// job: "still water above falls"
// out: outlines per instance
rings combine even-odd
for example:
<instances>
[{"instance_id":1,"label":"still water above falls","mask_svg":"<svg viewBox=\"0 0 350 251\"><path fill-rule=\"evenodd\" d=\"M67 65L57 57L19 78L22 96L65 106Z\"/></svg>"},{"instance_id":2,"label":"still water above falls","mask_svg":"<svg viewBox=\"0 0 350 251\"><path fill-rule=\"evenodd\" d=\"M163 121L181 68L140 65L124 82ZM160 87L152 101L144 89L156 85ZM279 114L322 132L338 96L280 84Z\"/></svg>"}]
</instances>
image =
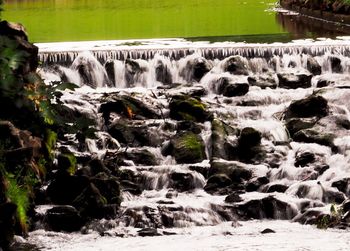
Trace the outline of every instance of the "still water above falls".
<instances>
[{"instance_id":1,"label":"still water above falls","mask_svg":"<svg viewBox=\"0 0 350 251\"><path fill-rule=\"evenodd\" d=\"M225 41L267 42L280 41L287 41L298 38L321 37L333 37L350 33L349 29L340 25L307 18L290 13L272 11L277 1L273 0L258 1L254 0L156 0L121 0L117 1L109 0L67 0L63 1L47 0L5 0L3 18L8 20L22 23L27 29L32 42L81 41L147 38L190 38L194 40Z\"/></svg>"},{"instance_id":2,"label":"still water above falls","mask_svg":"<svg viewBox=\"0 0 350 251\"><path fill-rule=\"evenodd\" d=\"M65 107L62 112L73 119L88 118L96 121L97 139L78 140L71 135L60 138L58 152L73 152L77 157L80 169L70 178L79 180L79 176L94 175L91 179L112 176L120 181L123 200L117 214L109 215L109 220L94 221L84 226L82 233L114 237L151 236L185 234L191 241L191 232L200 227L222 237L236 233L237 220L261 219L288 220L305 224L317 224L324 227L329 225L340 228L348 228L350 221L349 205L350 187L350 125L349 46L346 41L304 42L274 45L248 45L239 47L235 44L209 45L205 48L199 48L198 44L188 45L188 49L168 45L161 51L138 46L132 50L139 53L119 52L114 49L82 52L43 52L45 45L41 45L42 75L47 81L61 80L77 83L82 87L73 92L68 91L61 97ZM42 245L55 246L62 237L71 243L64 234L51 235L41 229L58 228L50 222L37 225L36 231L32 235L33 241ZM71 191L69 185L54 175L53 181L46 189L52 202L66 202L68 198L58 197L57 186ZM47 210L55 205L37 207L38 214L50 218ZM91 159L98 159L102 165L91 165ZM98 169L105 174L95 174ZM77 240L85 238L76 234ZM341 241L339 249L344 247Z\"/></svg>"}]
</instances>

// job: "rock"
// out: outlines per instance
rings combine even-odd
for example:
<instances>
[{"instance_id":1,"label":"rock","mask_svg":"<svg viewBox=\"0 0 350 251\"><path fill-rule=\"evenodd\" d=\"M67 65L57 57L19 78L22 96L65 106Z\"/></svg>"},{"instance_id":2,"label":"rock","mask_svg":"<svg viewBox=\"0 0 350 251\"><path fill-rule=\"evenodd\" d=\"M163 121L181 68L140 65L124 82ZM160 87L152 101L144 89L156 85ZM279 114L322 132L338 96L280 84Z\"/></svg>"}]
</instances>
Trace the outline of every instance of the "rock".
<instances>
[{"instance_id":1,"label":"rock","mask_svg":"<svg viewBox=\"0 0 350 251\"><path fill-rule=\"evenodd\" d=\"M239 56L232 56L225 59L222 64L223 71L225 71L235 75L248 75L249 73L249 67L247 63L243 57Z\"/></svg>"},{"instance_id":2,"label":"rock","mask_svg":"<svg viewBox=\"0 0 350 251\"><path fill-rule=\"evenodd\" d=\"M297 167L304 167L311 163L315 161L315 154L314 154L311 152L297 152L295 157L295 161L294 166Z\"/></svg>"},{"instance_id":3,"label":"rock","mask_svg":"<svg viewBox=\"0 0 350 251\"><path fill-rule=\"evenodd\" d=\"M322 73L322 69L320 64L319 64L315 58L309 56L307 59L307 70L311 72L314 75L320 75Z\"/></svg>"},{"instance_id":4,"label":"rock","mask_svg":"<svg viewBox=\"0 0 350 251\"><path fill-rule=\"evenodd\" d=\"M23 66L16 70L18 74L25 75L31 72L35 72L38 66L38 47L28 42L28 37L25 28L21 24L13 23L5 21L0 21L0 36L9 38L13 41L10 43L14 44L15 43L18 50L27 53L26 61Z\"/></svg>"},{"instance_id":5,"label":"rock","mask_svg":"<svg viewBox=\"0 0 350 251\"><path fill-rule=\"evenodd\" d=\"M279 82L279 88L292 89L303 88L307 88L311 87L311 83L312 75L304 74L300 74L282 73L278 73L277 75Z\"/></svg>"},{"instance_id":6,"label":"rock","mask_svg":"<svg viewBox=\"0 0 350 251\"><path fill-rule=\"evenodd\" d=\"M249 192L258 191L260 188L261 187L269 182L268 178L263 176L264 177L261 177L255 178L249 181L246 185L246 191Z\"/></svg>"},{"instance_id":7,"label":"rock","mask_svg":"<svg viewBox=\"0 0 350 251\"><path fill-rule=\"evenodd\" d=\"M74 207L66 205L62 205L64 206L56 206L46 212L45 218L45 222L48 226L49 229L55 231L63 231L70 232L79 231L82 226L84 225L84 221L77 210Z\"/></svg>"},{"instance_id":8,"label":"rock","mask_svg":"<svg viewBox=\"0 0 350 251\"><path fill-rule=\"evenodd\" d=\"M183 67L180 71L180 76L182 76L188 83L192 83L194 81L199 82L205 74L209 72L212 68L212 66L205 58L201 57L195 57L191 55L184 59L187 60L185 67Z\"/></svg>"},{"instance_id":9,"label":"rock","mask_svg":"<svg viewBox=\"0 0 350 251\"><path fill-rule=\"evenodd\" d=\"M0 249L7 250L12 242L13 242L15 231L15 225L17 209L17 205L13 203L9 202L5 202L5 203L0 204Z\"/></svg>"},{"instance_id":10,"label":"rock","mask_svg":"<svg viewBox=\"0 0 350 251\"><path fill-rule=\"evenodd\" d=\"M334 144L335 135L331 133L323 132L318 131L313 129L303 129L305 130L301 130L294 134L293 139L294 140L298 142L313 143L315 143L331 147L333 151L337 151L337 149Z\"/></svg>"},{"instance_id":11,"label":"rock","mask_svg":"<svg viewBox=\"0 0 350 251\"><path fill-rule=\"evenodd\" d=\"M71 66L72 70L76 71L79 73L82 84L87 85L93 88L95 88L105 86L110 86L110 83L106 72L104 68L90 52L83 52L78 55L74 60Z\"/></svg>"},{"instance_id":12,"label":"rock","mask_svg":"<svg viewBox=\"0 0 350 251\"><path fill-rule=\"evenodd\" d=\"M205 187L204 188L207 192L207 190L211 190L219 188L227 187L227 186L231 185L232 181L226 174L215 174L211 176L210 176Z\"/></svg>"},{"instance_id":13,"label":"rock","mask_svg":"<svg viewBox=\"0 0 350 251\"><path fill-rule=\"evenodd\" d=\"M120 143L125 145L132 146L151 146L155 147L160 145L162 143L162 139L159 133L157 133L144 125L133 124L128 122L124 120L119 120L109 126L108 131L109 134Z\"/></svg>"},{"instance_id":14,"label":"rock","mask_svg":"<svg viewBox=\"0 0 350 251\"><path fill-rule=\"evenodd\" d=\"M76 170L77 161L75 157L72 153L62 153L58 155L57 160L58 169L66 171L71 174L73 174L77 171Z\"/></svg>"},{"instance_id":15,"label":"rock","mask_svg":"<svg viewBox=\"0 0 350 251\"><path fill-rule=\"evenodd\" d=\"M229 194L231 195L226 196L225 201L227 203L235 203L243 201L244 200L240 197L239 193L235 192L233 193Z\"/></svg>"},{"instance_id":16,"label":"rock","mask_svg":"<svg viewBox=\"0 0 350 251\"><path fill-rule=\"evenodd\" d=\"M276 192L283 193L288 189L288 186L287 185L279 184L269 184L262 190L265 191L268 193L272 193Z\"/></svg>"},{"instance_id":17,"label":"rock","mask_svg":"<svg viewBox=\"0 0 350 251\"><path fill-rule=\"evenodd\" d=\"M169 189L167 193L166 194L166 198L170 199L175 198L178 196L178 192L172 189Z\"/></svg>"},{"instance_id":18,"label":"rock","mask_svg":"<svg viewBox=\"0 0 350 251\"><path fill-rule=\"evenodd\" d=\"M331 56L330 55L329 60L331 64L331 69L333 73L341 73L343 72L343 68L341 62L341 60L339 58L334 56Z\"/></svg>"},{"instance_id":19,"label":"rock","mask_svg":"<svg viewBox=\"0 0 350 251\"><path fill-rule=\"evenodd\" d=\"M319 79L317 82L317 88L327 87L328 86L334 84L334 82L330 80L324 79Z\"/></svg>"},{"instance_id":20,"label":"rock","mask_svg":"<svg viewBox=\"0 0 350 251\"><path fill-rule=\"evenodd\" d=\"M345 200L342 204L341 207L344 213L346 213L350 211L350 199Z\"/></svg>"},{"instance_id":21,"label":"rock","mask_svg":"<svg viewBox=\"0 0 350 251\"><path fill-rule=\"evenodd\" d=\"M171 183L172 183L171 187L172 187L180 192L183 192L192 190L195 188L195 184L193 175L190 173L182 173L174 172L170 174Z\"/></svg>"},{"instance_id":22,"label":"rock","mask_svg":"<svg viewBox=\"0 0 350 251\"><path fill-rule=\"evenodd\" d=\"M233 128L228 126L221 121L216 119L212 120L212 124L211 131L212 129L211 138L211 159L216 158L220 158L225 159L229 161L231 152L227 150L227 145L228 143L227 138L229 135L233 135L237 134L237 130Z\"/></svg>"},{"instance_id":23,"label":"rock","mask_svg":"<svg viewBox=\"0 0 350 251\"><path fill-rule=\"evenodd\" d=\"M159 162L153 153L146 149L133 149L132 151L122 152L118 153L116 156L116 160L119 165L125 165L124 159L125 160L131 160L136 165L141 165L154 166L159 165Z\"/></svg>"},{"instance_id":24,"label":"rock","mask_svg":"<svg viewBox=\"0 0 350 251\"><path fill-rule=\"evenodd\" d=\"M147 62L143 60L139 60L127 59L125 61L125 73L124 75L127 86L127 87L131 87L135 86L135 84L142 82L142 77L143 73L147 72L148 70Z\"/></svg>"},{"instance_id":25,"label":"rock","mask_svg":"<svg viewBox=\"0 0 350 251\"><path fill-rule=\"evenodd\" d=\"M158 60L155 67L156 81L160 82L164 84L168 85L172 84L173 80L172 79L172 75L169 68L160 60Z\"/></svg>"},{"instance_id":26,"label":"rock","mask_svg":"<svg viewBox=\"0 0 350 251\"><path fill-rule=\"evenodd\" d=\"M269 228L264 229L262 232L261 230L261 234L266 234L273 233L277 233L275 231Z\"/></svg>"},{"instance_id":27,"label":"rock","mask_svg":"<svg viewBox=\"0 0 350 251\"><path fill-rule=\"evenodd\" d=\"M251 200L239 205L238 208L240 214L248 218L259 219L292 219L297 213L296 209L289 204L276 198L273 196L268 196L261 199Z\"/></svg>"},{"instance_id":28,"label":"rock","mask_svg":"<svg viewBox=\"0 0 350 251\"><path fill-rule=\"evenodd\" d=\"M303 99L292 102L285 113L285 117L286 119L294 117L301 118L305 118L316 117L320 118L326 116L328 113L328 103L326 99L321 96L315 95L311 95Z\"/></svg>"},{"instance_id":29,"label":"rock","mask_svg":"<svg viewBox=\"0 0 350 251\"><path fill-rule=\"evenodd\" d=\"M348 197L350 194L350 177L345 177L337 181L334 181L331 186L336 188L340 191L347 195Z\"/></svg>"},{"instance_id":30,"label":"rock","mask_svg":"<svg viewBox=\"0 0 350 251\"><path fill-rule=\"evenodd\" d=\"M192 121L189 121L185 120L183 121L179 121L177 124L177 131L190 131L196 134L200 134L203 128L203 126L199 124Z\"/></svg>"},{"instance_id":31,"label":"rock","mask_svg":"<svg viewBox=\"0 0 350 251\"><path fill-rule=\"evenodd\" d=\"M238 159L243 162L248 163L257 163L264 159L266 155L265 151L260 144L261 142L261 133L253 128L249 127L247 127L242 130L238 139L238 144L237 148Z\"/></svg>"},{"instance_id":32,"label":"rock","mask_svg":"<svg viewBox=\"0 0 350 251\"><path fill-rule=\"evenodd\" d=\"M142 188L141 190L140 184L138 184L134 182L127 180L122 180L121 182L121 186L123 191L128 192L134 195L140 195L142 192Z\"/></svg>"},{"instance_id":33,"label":"rock","mask_svg":"<svg viewBox=\"0 0 350 251\"><path fill-rule=\"evenodd\" d=\"M110 175L108 175L104 173L101 173L91 178L90 182L98 189L102 196L106 199L108 204L115 204L119 205L121 203L120 190L120 186L118 180L114 177Z\"/></svg>"},{"instance_id":34,"label":"rock","mask_svg":"<svg viewBox=\"0 0 350 251\"><path fill-rule=\"evenodd\" d=\"M104 65L105 70L107 74L109 80L110 86L114 86L116 85L115 72L115 67L114 60L107 60L105 64Z\"/></svg>"},{"instance_id":35,"label":"rock","mask_svg":"<svg viewBox=\"0 0 350 251\"><path fill-rule=\"evenodd\" d=\"M252 172L243 165L238 162L224 161L215 160L211 162L211 166L208 173L209 177L218 174L223 174L227 175L230 179L232 181L236 183L242 183L245 181L249 180L252 176Z\"/></svg>"},{"instance_id":36,"label":"rock","mask_svg":"<svg viewBox=\"0 0 350 251\"><path fill-rule=\"evenodd\" d=\"M292 118L287 120L286 123L286 128L287 128L290 135L292 138L294 135L294 134L301 130L306 129L308 129L314 126L318 120L318 118L316 117L312 117L310 118Z\"/></svg>"},{"instance_id":37,"label":"rock","mask_svg":"<svg viewBox=\"0 0 350 251\"><path fill-rule=\"evenodd\" d=\"M218 85L217 90L217 94L221 94L224 96L229 97L242 96L249 92L249 85L246 83L234 83L230 82L227 78L221 78Z\"/></svg>"},{"instance_id":38,"label":"rock","mask_svg":"<svg viewBox=\"0 0 350 251\"><path fill-rule=\"evenodd\" d=\"M195 163L203 161L206 157L205 152L204 142L200 136L191 132L185 132L175 135L175 136L171 141L172 150L172 154L177 162L178 163Z\"/></svg>"},{"instance_id":39,"label":"rock","mask_svg":"<svg viewBox=\"0 0 350 251\"><path fill-rule=\"evenodd\" d=\"M124 118L140 120L149 119L159 119L160 115L152 109L147 106L144 102L133 97L126 95L116 95L112 96L109 96L107 102L101 104L99 112L103 113L103 117L105 120L105 124L108 125L111 112L112 113L116 113L123 116Z\"/></svg>"},{"instance_id":40,"label":"rock","mask_svg":"<svg viewBox=\"0 0 350 251\"><path fill-rule=\"evenodd\" d=\"M159 236L162 234L158 233L157 229L153 228L144 228L138 231L138 235L144 237L155 236Z\"/></svg>"},{"instance_id":41,"label":"rock","mask_svg":"<svg viewBox=\"0 0 350 251\"><path fill-rule=\"evenodd\" d=\"M210 113L207 109L206 105L201 102L200 100L184 95L175 95L171 100L169 104L170 114L170 118L177 120L186 120L200 122L204 122L210 120L212 120L212 113Z\"/></svg>"},{"instance_id":42,"label":"rock","mask_svg":"<svg viewBox=\"0 0 350 251\"><path fill-rule=\"evenodd\" d=\"M270 89L275 89L277 88L277 84L275 79L273 76L267 75L260 75L256 76L249 76L248 79L249 85L253 86L257 86L261 88L261 89L272 88Z\"/></svg>"},{"instance_id":43,"label":"rock","mask_svg":"<svg viewBox=\"0 0 350 251\"><path fill-rule=\"evenodd\" d=\"M307 209L306 211L301 214L297 215L293 220L293 221L298 222L302 224L316 224L319 218L322 214L320 210L311 208L312 209Z\"/></svg>"}]
</instances>

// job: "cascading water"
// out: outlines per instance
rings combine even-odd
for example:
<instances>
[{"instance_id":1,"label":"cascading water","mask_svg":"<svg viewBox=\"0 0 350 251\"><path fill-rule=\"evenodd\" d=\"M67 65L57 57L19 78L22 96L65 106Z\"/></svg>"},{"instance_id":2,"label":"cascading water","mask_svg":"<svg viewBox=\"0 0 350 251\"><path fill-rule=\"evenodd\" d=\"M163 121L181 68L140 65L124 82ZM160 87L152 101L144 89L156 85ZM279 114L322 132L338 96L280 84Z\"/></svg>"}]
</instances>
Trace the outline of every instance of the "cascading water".
<instances>
[{"instance_id":1,"label":"cascading water","mask_svg":"<svg viewBox=\"0 0 350 251\"><path fill-rule=\"evenodd\" d=\"M88 231L98 230L99 234L132 236L137 233L131 229L145 229L144 235L182 234L192 227L216 226L228 222L236 226L237 220L258 219L292 220L302 223L317 223L330 213L331 205L346 208L350 194L350 156L348 139L350 135L349 97L350 46L343 40L270 45L245 45L225 44L220 47L215 45L193 49L183 47L154 49L147 48L92 50L88 52L41 52L40 58L43 62L42 75L48 81L60 79L78 84L82 87L74 92L67 92L62 98L63 104L82 116L86 116L97 121L97 139L87 139L85 151L81 151L80 142L69 140L60 142L61 149L68 149L79 157L81 169L85 167L88 156L92 154L108 166L112 164L118 168L123 200L117 217L101 224L87 226ZM349 213L343 212L338 221L338 227L347 228L350 222ZM235 230L226 225L224 233L232 234Z\"/></svg>"}]
</instances>

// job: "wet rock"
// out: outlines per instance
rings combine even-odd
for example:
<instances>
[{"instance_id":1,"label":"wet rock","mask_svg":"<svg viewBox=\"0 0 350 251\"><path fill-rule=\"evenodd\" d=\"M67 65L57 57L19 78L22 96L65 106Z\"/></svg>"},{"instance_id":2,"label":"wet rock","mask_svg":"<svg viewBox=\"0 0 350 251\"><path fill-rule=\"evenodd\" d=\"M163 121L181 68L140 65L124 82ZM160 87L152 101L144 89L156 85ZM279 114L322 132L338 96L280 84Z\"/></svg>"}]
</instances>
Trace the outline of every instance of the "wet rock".
<instances>
[{"instance_id":1,"label":"wet rock","mask_svg":"<svg viewBox=\"0 0 350 251\"><path fill-rule=\"evenodd\" d=\"M321 96L315 95L311 95L303 99L292 102L285 113L285 117L286 119L294 117L301 118L305 118L316 117L320 118L326 116L328 113L328 103L326 99Z\"/></svg>"},{"instance_id":2,"label":"wet rock","mask_svg":"<svg viewBox=\"0 0 350 251\"><path fill-rule=\"evenodd\" d=\"M157 229L153 228L144 228L138 231L138 235L144 237L156 236L160 236L162 234L158 233Z\"/></svg>"},{"instance_id":3,"label":"wet rock","mask_svg":"<svg viewBox=\"0 0 350 251\"><path fill-rule=\"evenodd\" d=\"M315 154L314 154L311 152L297 152L295 157L295 161L294 166L297 167L304 167L311 163L315 161Z\"/></svg>"},{"instance_id":4,"label":"wet rock","mask_svg":"<svg viewBox=\"0 0 350 251\"><path fill-rule=\"evenodd\" d=\"M346 213L350 211L350 200L348 199L342 203L341 207L343 212Z\"/></svg>"},{"instance_id":5,"label":"wet rock","mask_svg":"<svg viewBox=\"0 0 350 251\"><path fill-rule=\"evenodd\" d=\"M125 145L132 146L158 146L162 143L162 139L160 134L144 125L140 125L136 124L135 125L131 124L124 120L120 120L109 126L108 131L109 134L120 143Z\"/></svg>"},{"instance_id":6,"label":"wet rock","mask_svg":"<svg viewBox=\"0 0 350 251\"><path fill-rule=\"evenodd\" d=\"M203 161L206 157L205 152L204 142L200 136L191 132L184 132L178 134L171 140L171 144L172 154L177 162L178 163L195 163Z\"/></svg>"},{"instance_id":7,"label":"wet rock","mask_svg":"<svg viewBox=\"0 0 350 251\"><path fill-rule=\"evenodd\" d=\"M322 214L322 212L321 211L317 209L312 209L312 208L307 210L301 214L297 215L293 220L293 221L298 222L302 224L316 224L318 220Z\"/></svg>"},{"instance_id":8,"label":"wet rock","mask_svg":"<svg viewBox=\"0 0 350 251\"><path fill-rule=\"evenodd\" d=\"M348 197L350 194L350 178L348 177L344 177L346 178L343 178L337 181L334 181L331 186L336 188L340 191L347 195Z\"/></svg>"},{"instance_id":9,"label":"wet rock","mask_svg":"<svg viewBox=\"0 0 350 251\"><path fill-rule=\"evenodd\" d=\"M177 124L177 130L180 131L190 131L196 134L200 134L203 128L201 125L192 121L188 121L184 120L186 121L179 121Z\"/></svg>"},{"instance_id":10,"label":"wet rock","mask_svg":"<svg viewBox=\"0 0 350 251\"><path fill-rule=\"evenodd\" d=\"M328 58L330 59L329 60L331 64L331 69L333 73L341 73L343 72L343 68L341 62L341 61L338 57L332 56Z\"/></svg>"},{"instance_id":11,"label":"wet rock","mask_svg":"<svg viewBox=\"0 0 350 251\"><path fill-rule=\"evenodd\" d=\"M242 96L249 92L249 85L246 83L228 83L224 81L223 81L219 88L218 94L222 94L224 96L229 97Z\"/></svg>"},{"instance_id":12,"label":"wet rock","mask_svg":"<svg viewBox=\"0 0 350 251\"><path fill-rule=\"evenodd\" d=\"M114 60L108 60L104 65L104 67L106 71L110 84L110 86L115 86L116 82L115 77L115 69Z\"/></svg>"},{"instance_id":13,"label":"wet rock","mask_svg":"<svg viewBox=\"0 0 350 251\"><path fill-rule=\"evenodd\" d=\"M307 70L311 72L314 75L320 75L322 73L322 69L320 64L318 63L316 59L312 57L308 57L307 60Z\"/></svg>"},{"instance_id":14,"label":"wet rock","mask_svg":"<svg viewBox=\"0 0 350 251\"><path fill-rule=\"evenodd\" d=\"M324 79L319 79L317 82L317 88L327 87L328 86L334 84L334 82L330 80Z\"/></svg>"},{"instance_id":15,"label":"wet rock","mask_svg":"<svg viewBox=\"0 0 350 251\"><path fill-rule=\"evenodd\" d=\"M80 53L75 59L71 66L71 69L78 72L81 80L84 85L87 85L93 88L95 88L105 86L110 86L109 80L106 72L104 68L90 52L83 52L85 53Z\"/></svg>"},{"instance_id":16,"label":"wet rock","mask_svg":"<svg viewBox=\"0 0 350 251\"><path fill-rule=\"evenodd\" d=\"M194 177L189 173L180 173L174 172L170 174L171 183L172 183L171 187L181 192L193 190L195 188Z\"/></svg>"},{"instance_id":17,"label":"wet rock","mask_svg":"<svg viewBox=\"0 0 350 251\"><path fill-rule=\"evenodd\" d=\"M249 85L253 86L257 86L261 88L261 89L272 88L270 89L275 89L277 88L277 84L275 79L273 76L269 75L260 75L256 76L249 76L248 79Z\"/></svg>"},{"instance_id":18,"label":"wet rock","mask_svg":"<svg viewBox=\"0 0 350 251\"><path fill-rule=\"evenodd\" d=\"M168 85L172 84L173 80L172 79L172 75L169 68L160 60L158 60L155 67L156 81L160 82L164 84Z\"/></svg>"},{"instance_id":19,"label":"wet rock","mask_svg":"<svg viewBox=\"0 0 350 251\"><path fill-rule=\"evenodd\" d=\"M269 182L268 178L263 176L264 177L261 177L255 178L249 181L246 185L246 191L249 192L258 191L261 187Z\"/></svg>"},{"instance_id":20,"label":"wet rock","mask_svg":"<svg viewBox=\"0 0 350 251\"><path fill-rule=\"evenodd\" d=\"M245 181L249 180L252 176L252 172L243 165L233 161L223 161L215 160L211 162L211 166L208 173L209 177L210 177L217 174L223 174L230 178L230 180L236 183L242 183Z\"/></svg>"},{"instance_id":21,"label":"wet rock","mask_svg":"<svg viewBox=\"0 0 350 251\"><path fill-rule=\"evenodd\" d=\"M269 184L262 190L268 193L272 193L276 192L283 193L288 189L288 186L287 185L279 184Z\"/></svg>"},{"instance_id":22,"label":"wet rock","mask_svg":"<svg viewBox=\"0 0 350 251\"><path fill-rule=\"evenodd\" d=\"M114 96L109 96L107 102L101 104L99 111L101 113L103 113L103 117L105 120L105 124L108 125L110 116L111 113L115 113L123 116L124 118L140 120L147 119L157 119L161 117L157 112L150 108L142 101L130 96L126 95L112 95Z\"/></svg>"},{"instance_id":23,"label":"wet rock","mask_svg":"<svg viewBox=\"0 0 350 251\"><path fill-rule=\"evenodd\" d=\"M269 228L264 229L262 232L261 230L261 234L266 234L273 233L277 233L275 231Z\"/></svg>"},{"instance_id":24,"label":"wet rock","mask_svg":"<svg viewBox=\"0 0 350 251\"><path fill-rule=\"evenodd\" d=\"M233 135L237 134L237 130L229 126L228 126L221 121L216 119L215 118L212 122L212 128L211 126L212 131L211 138L211 158L220 158L228 160L230 159L231 151L228 151L227 146L228 142L227 138L229 135Z\"/></svg>"},{"instance_id":25,"label":"wet rock","mask_svg":"<svg viewBox=\"0 0 350 251\"><path fill-rule=\"evenodd\" d=\"M240 197L239 193L235 192L233 193L229 194L231 195L226 196L225 201L227 203L235 203L243 201L244 200Z\"/></svg>"},{"instance_id":26,"label":"wet rock","mask_svg":"<svg viewBox=\"0 0 350 251\"><path fill-rule=\"evenodd\" d=\"M205 187L204 186L204 190L208 191L213 190L220 188L226 187L232 184L232 180L225 174L215 174L211 176L210 176Z\"/></svg>"},{"instance_id":27,"label":"wet rock","mask_svg":"<svg viewBox=\"0 0 350 251\"><path fill-rule=\"evenodd\" d=\"M292 219L297 213L295 209L291 205L272 196L269 196L261 199L251 200L242 204L238 206L239 213L243 216L248 218L259 219Z\"/></svg>"},{"instance_id":28,"label":"wet rock","mask_svg":"<svg viewBox=\"0 0 350 251\"><path fill-rule=\"evenodd\" d=\"M110 175L108 175L104 173L99 173L99 174L95 176L90 180L93 185L98 189L102 196L106 199L108 204L115 204L119 205L121 201L120 198L120 186L118 180L114 177Z\"/></svg>"},{"instance_id":29,"label":"wet rock","mask_svg":"<svg viewBox=\"0 0 350 251\"><path fill-rule=\"evenodd\" d=\"M287 120L286 123L286 128L287 128L290 135L292 138L294 135L294 134L301 130L310 128L314 126L318 120L318 118L316 117L313 117L309 118L292 118Z\"/></svg>"},{"instance_id":30,"label":"wet rock","mask_svg":"<svg viewBox=\"0 0 350 251\"><path fill-rule=\"evenodd\" d=\"M304 74L300 74L282 73L278 73L277 75L279 82L279 88L292 89L303 88L307 88L311 87L311 83L312 75Z\"/></svg>"},{"instance_id":31,"label":"wet rock","mask_svg":"<svg viewBox=\"0 0 350 251\"><path fill-rule=\"evenodd\" d=\"M172 198L176 198L178 196L178 192L172 189L169 189L167 193L166 194L166 198L171 199Z\"/></svg>"},{"instance_id":32,"label":"wet rock","mask_svg":"<svg viewBox=\"0 0 350 251\"><path fill-rule=\"evenodd\" d=\"M56 206L51 209L48 210L45 216L45 222L48 226L48 228L54 231L63 231L70 232L79 231L80 229L84 224L84 220L80 215L78 211L73 207L68 205L64 205L62 206Z\"/></svg>"},{"instance_id":33,"label":"wet rock","mask_svg":"<svg viewBox=\"0 0 350 251\"><path fill-rule=\"evenodd\" d=\"M335 135L331 133L323 132L317 130L311 129L303 129L305 130L301 130L294 134L293 139L294 140L298 142L313 143L315 143L331 147L333 151L337 151L337 149L334 144Z\"/></svg>"},{"instance_id":34,"label":"wet rock","mask_svg":"<svg viewBox=\"0 0 350 251\"><path fill-rule=\"evenodd\" d=\"M170 118L177 120L186 120L200 122L204 122L210 120L212 120L212 115L207 109L206 105L204 104L199 100L186 95L175 95L171 100L169 104L170 114Z\"/></svg>"},{"instance_id":35,"label":"wet rock","mask_svg":"<svg viewBox=\"0 0 350 251\"><path fill-rule=\"evenodd\" d=\"M117 163L121 166L125 164L124 160L131 160L136 165L141 165L154 166L159 164L159 162L153 153L146 149L133 149L135 150L125 152L121 152L116 155L116 159Z\"/></svg>"},{"instance_id":36,"label":"wet rock","mask_svg":"<svg viewBox=\"0 0 350 251\"><path fill-rule=\"evenodd\" d=\"M242 130L238 139L238 150L237 148L238 159L246 163L257 163L264 159L266 155L265 151L260 144L261 142L261 137L262 139L261 133L253 128L249 127L247 127Z\"/></svg>"},{"instance_id":37,"label":"wet rock","mask_svg":"<svg viewBox=\"0 0 350 251\"><path fill-rule=\"evenodd\" d=\"M223 63L222 67L224 71L228 72L235 75L248 75L249 73L249 67L247 63L243 57L239 56L233 56L226 58L223 62Z\"/></svg>"},{"instance_id":38,"label":"wet rock","mask_svg":"<svg viewBox=\"0 0 350 251\"><path fill-rule=\"evenodd\" d=\"M140 195L142 192L142 188L141 190L140 184L138 184L134 182L127 180L122 180L120 183L122 190L122 191L132 193L130 194L136 195Z\"/></svg>"},{"instance_id":39,"label":"wet rock","mask_svg":"<svg viewBox=\"0 0 350 251\"><path fill-rule=\"evenodd\" d=\"M189 169L198 173L202 175L203 175L204 178L207 178L208 176L208 169L207 167L198 165L199 166L195 165L191 165L190 167L189 165Z\"/></svg>"},{"instance_id":40,"label":"wet rock","mask_svg":"<svg viewBox=\"0 0 350 251\"><path fill-rule=\"evenodd\" d=\"M205 58L201 57L195 57L191 55L187 57L187 61L185 66L184 68L180 70L180 76L182 76L186 81L190 83L194 81L199 82L205 74L209 72L212 68L212 66Z\"/></svg>"},{"instance_id":41,"label":"wet rock","mask_svg":"<svg viewBox=\"0 0 350 251\"><path fill-rule=\"evenodd\" d=\"M142 77L143 73L147 72L148 70L147 62L143 60L139 60L127 59L125 61L125 71L124 75L127 86L127 87L131 87L135 86L136 83L138 83L142 82Z\"/></svg>"}]
</instances>

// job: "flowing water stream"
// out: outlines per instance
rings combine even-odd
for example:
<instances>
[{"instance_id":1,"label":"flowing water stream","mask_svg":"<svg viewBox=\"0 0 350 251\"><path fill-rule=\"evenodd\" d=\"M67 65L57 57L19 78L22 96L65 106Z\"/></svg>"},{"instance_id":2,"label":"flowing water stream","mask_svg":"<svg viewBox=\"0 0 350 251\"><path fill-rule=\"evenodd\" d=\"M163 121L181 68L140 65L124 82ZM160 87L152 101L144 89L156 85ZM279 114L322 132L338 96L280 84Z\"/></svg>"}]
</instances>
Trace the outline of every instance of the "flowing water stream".
<instances>
[{"instance_id":1,"label":"flowing water stream","mask_svg":"<svg viewBox=\"0 0 350 251\"><path fill-rule=\"evenodd\" d=\"M281 250L346 250L349 245L350 233L344 230L321 230L305 224L314 224L324 216L333 214L339 220L337 228L347 228L350 221L349 212L330 212L336 208L345 208L350 192L350 131L349 96L350 46L347 40L302 41L285 44L242 44L228 43L214 44L192 43L182 40L139 41L142 45L127 46L125 41L118 44L114 42L63 44L65 51L60 50L60 44L39 44L42 65L41 74L47 81L60 80L77 83L82 87L73 92L66 91L62 98L63 103L72 111L97 121L97 139L87 139L84 151L76 140L61 141L59 149L68 149L81 159L94 156L106 162L117 162L118 169L128 175L120 178L123 199L118 217L93 222L80 233L71 234L46 232L40 224L28 239L47 250L157 250L186 248L190 250ZM184 122L173 117L172 100L183 95L201 100L212 117L192 123ZM184 160L168 149L169 143L176 147L175 141L178 136L190 132L195 133L205 145L203 157L196 160ZM119 102L120 98L138 100L145 109L138 114L128 111L103 112L108 103ZM254 128L260 137L257 143L248 143L252 138L242 138L247 128ZM146 230L156 237L139 237L141 230ZM131 138L121 129L121 125L131 128ZM298 108L291 108L296 100L305 100ZM264 235L260 232L269 227L276 232ZM43 213L51 206L40 206L37 210ZM124 157L121 162L117 157L121 152Z\"/></svg>"}]
</instances>

